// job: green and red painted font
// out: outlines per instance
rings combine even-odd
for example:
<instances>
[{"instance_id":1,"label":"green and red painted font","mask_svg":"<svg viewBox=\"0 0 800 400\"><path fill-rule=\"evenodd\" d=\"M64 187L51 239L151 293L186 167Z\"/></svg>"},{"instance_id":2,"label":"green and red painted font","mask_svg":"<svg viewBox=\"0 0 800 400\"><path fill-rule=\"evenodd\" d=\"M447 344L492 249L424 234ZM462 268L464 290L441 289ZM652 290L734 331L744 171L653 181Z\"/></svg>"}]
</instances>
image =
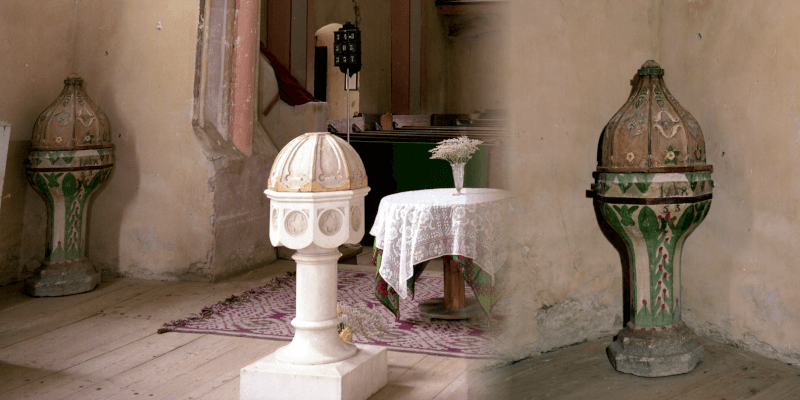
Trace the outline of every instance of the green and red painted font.
<instances>
[{"instance_id":1,"label":"green and red painted font","mask_svg":"<svg viewBox=\"0 0 800 400\"><path fill-rule=\"evenodd\" d=\"M599 194L603 197L601 211L604 218L623 240L627 249L630 262L631 302L625 306L630 308L631 322L634 329L643 330L667 329L681 321L680 285L681 273L681 252L686 239L703 220L710 209L713 183L708 172L696 173L626 174L601 173L599 178L602 188ZM649 195L672 194L667 196L645 197Z\"/></svg>"},{"instance_id":2,"label":"green and red painted font","mask_svg":"<svg viewBox=\"0 0 800 400\"><path fill-rule=\"evenodd\" d=\"M603 219L619 235L627 252L629 263L626 267L630 285L627 307L630 312L630 320L608 348L609 359L618 371L643 376L666 376L689 372L703 359L703 350L681 318L683 300L681 296L682 250L687 238L705 219L710 209L714 184L711 178L712 166L707 164L704 136L697 121L681 106L667 88L663 79L664 71L655 61L647 61L640 69L629 99L607 124L600 142L600 158L593 187L599 211Z\"/></svg>"},{"instance_id":3,"label":"green and red painted font","mask_svg":"<svg viewBox=\"0 0 800 400\"><path fill-rule=\"evenodd\" d=\"M45 202L48 216L47 233L47 244L43 263L26 282L26 293L37 296L55 296L79 293L91 290L99 284L100 275L86 257L86 236L87 220L92 197L110 177L114 162L114 146L111 142L111 130L106 116L89 98L82 89L82 79L74 76L64 80L65 87L59 96L37 119L34 125L31 149L25 162L26 175L29 183Z\"/></svg>"}]
</instances>

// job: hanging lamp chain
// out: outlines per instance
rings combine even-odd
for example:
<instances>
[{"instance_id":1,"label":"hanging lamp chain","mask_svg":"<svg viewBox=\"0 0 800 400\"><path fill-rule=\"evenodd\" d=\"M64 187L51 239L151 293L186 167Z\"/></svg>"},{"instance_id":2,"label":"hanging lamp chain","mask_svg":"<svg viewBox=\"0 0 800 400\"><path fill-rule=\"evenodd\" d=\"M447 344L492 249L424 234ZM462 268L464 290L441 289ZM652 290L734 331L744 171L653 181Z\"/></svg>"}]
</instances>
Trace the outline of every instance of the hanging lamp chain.
<instances>
[{"instance_id":1,"label":"hanging lamp chain","mask_svg":"<svg viewBox=\"0 0 800 400\"><path fill-rule=\"evenodd\" d=\"M355 20L355 25L357 28L360 24L361 17L360 14L360 7L358 1L359 0L352 0L354 4Z\"/></svg>"}]
</instances>

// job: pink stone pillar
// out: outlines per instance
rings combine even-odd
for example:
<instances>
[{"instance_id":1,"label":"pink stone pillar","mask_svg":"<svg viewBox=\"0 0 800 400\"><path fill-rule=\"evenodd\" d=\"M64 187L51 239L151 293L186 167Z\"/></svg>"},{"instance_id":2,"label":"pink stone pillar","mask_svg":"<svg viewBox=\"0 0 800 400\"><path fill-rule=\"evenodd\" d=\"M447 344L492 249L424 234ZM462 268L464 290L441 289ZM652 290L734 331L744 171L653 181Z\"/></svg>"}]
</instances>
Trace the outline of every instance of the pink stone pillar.
<instances>
[{"instance_id":1,"label":"pink stone pillar","mask_svg":"<svg viewBox=\"0 0 800 400\"><path fill-rule=\"evenodd\" d=\"M249 156L252 151L252 134L255 120L254 111L257 101L255 90L255 83L257 44L259 33L259 0L237 0L234 32L232 78L232 104L231 111L232 119L230 132L233 143L243 154Z\"/></svg>"}]
</instances>

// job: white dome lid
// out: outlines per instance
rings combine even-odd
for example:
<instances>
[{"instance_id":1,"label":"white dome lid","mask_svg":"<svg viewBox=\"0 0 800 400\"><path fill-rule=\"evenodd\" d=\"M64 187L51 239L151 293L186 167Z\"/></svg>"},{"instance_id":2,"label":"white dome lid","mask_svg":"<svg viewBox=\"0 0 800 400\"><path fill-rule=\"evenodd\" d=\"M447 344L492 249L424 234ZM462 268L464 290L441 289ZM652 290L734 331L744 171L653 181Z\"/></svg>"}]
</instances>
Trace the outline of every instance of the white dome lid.
<instances>
[{"instance_id":1,"label":"white dome lid","mask_svg":"<svg viewBox=\"0 0 800 400\"><path fill-rule=\"evenodd\" d=\"M327 132L311 132L300 136L289 142L280 152L274 162L269 176L268 189L278 192L322 192L359 189L367 186L367 177L362 160L350 144L338 137Z\"/></svg>"}]
</instances>

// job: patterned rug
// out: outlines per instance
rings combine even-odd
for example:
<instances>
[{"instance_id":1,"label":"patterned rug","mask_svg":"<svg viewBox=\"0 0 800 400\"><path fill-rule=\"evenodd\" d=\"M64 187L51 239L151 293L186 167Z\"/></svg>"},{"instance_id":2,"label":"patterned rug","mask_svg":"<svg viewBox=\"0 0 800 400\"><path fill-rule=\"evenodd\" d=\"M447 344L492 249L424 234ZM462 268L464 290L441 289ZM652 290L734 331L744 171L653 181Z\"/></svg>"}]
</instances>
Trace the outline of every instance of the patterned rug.
<instances>
[{"instance_id":1,"label":"patterned rug","mask_svg":"<svg viewBox=\"0 0 800 400\"><path fill-rule=\"evenodd\" d=\"M349 306L364 304L368 307L377 310L384 319L388 328L387 333L375 332L368 337L358 332L353 336L353 343L380 345L395 351L467 358L493 358L492 345L498 336L496 330L488 328L487 321L475 322L434 320L426 323L417 310L418 302L443 296L443 278L421 277L416 282L415 299L401 301L400 319L396 320L394 315L379 302L375 295L373 286L374 276L369 273L339 270L338 275L338 301ZM294 329L290 322L295 316L295 276L288 276L276 279L264 286L255 288L203 309L200 314L192 314L186 318L165 324L157 333L174 332L213 334L279 340L292 340Z\"/></svg>"}]
</instances>

